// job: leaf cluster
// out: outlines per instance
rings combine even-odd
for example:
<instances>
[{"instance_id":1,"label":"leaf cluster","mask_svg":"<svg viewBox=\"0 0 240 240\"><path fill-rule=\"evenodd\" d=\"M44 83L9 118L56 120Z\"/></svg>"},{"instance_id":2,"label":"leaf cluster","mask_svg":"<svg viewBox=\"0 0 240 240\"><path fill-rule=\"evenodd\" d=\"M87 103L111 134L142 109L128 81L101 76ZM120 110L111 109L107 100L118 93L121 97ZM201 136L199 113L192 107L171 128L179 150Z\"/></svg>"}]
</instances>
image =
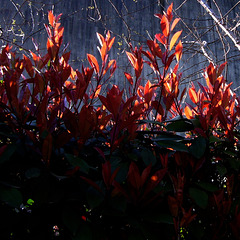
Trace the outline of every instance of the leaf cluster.
<instances>
[{"instance_id":1,"label":"leaf cluster","mask_svg":"<svg viewBox=\"0 0 240 240\"><path fill-rule=\"evenodd\" d=\"M42 54L39 49L29 57L18 58L8 45L2 51L0 55L1 80L0 89L0 205L2 221L0 235L5 239L160 239L238 239L240 226L239 163L239 136L240 98L233 93L221 74L225 65L215 66L211 63L204 72L205 86L199 83L181 91L179 88L181 75L178 71L183 49L180 37L182 31L172 32L180 19L173 19L172 3L165 13L155 15L160 19L161 33L156 34L155 39L147 41L148 50L130 46L130 50L126 54L134 73L126 72L124 74L129 83L125 93L116 84L107 89L117 67L115 59L109 59L109 52L115 40L108 31L105 37L98 33L100 59L90 54L87 55L89 67L82 66L80 70L73 69L69 63L70 53L61 48L64 30L59 21L61 16L56 16L50 11L48 15L49 25L45 25L48 34L47 45L47 53ZM156 77L154 83L149 80L143 84L141 76L144 65L152 67ZM185 105L183 101L185 94L189 94L189 100Z\"/></svg>"}]
</instances>

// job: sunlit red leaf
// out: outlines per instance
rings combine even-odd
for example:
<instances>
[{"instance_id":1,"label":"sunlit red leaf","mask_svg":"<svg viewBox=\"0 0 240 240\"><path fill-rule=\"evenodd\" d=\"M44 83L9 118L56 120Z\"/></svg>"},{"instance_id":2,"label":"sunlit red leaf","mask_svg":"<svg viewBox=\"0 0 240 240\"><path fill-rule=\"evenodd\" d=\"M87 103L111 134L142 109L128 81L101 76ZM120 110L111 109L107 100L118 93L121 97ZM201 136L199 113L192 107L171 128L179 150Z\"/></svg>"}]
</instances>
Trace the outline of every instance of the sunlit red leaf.
<instances>
[{"instance_id":1,"label":"sunlit red leaf","mask_svg":"<svg viewBox=\"0 0 240 240\"><path fill-rule=\"evenodd\" d=\"M93 55L89 54L87 54L87 57L90 64L94 69L96 73L99 73L99 65L97 60Z\"/></svg>"},{"instance_id":2,"label":"sunlit red leaf","mask_svg":"<svg viewBox=\"0 0 240 240\"><path fill-rule=\"evenodd\" d=\"M156 33L155 38L164 45L166 45L167 41L166 37L162 34L160 33L158 34L157 35Z\"/></svg>"},{"instance_id":3,"label":"sunlit red leaf","mask_svg":"<svg viewBox=\"0 0 240 240\"><path fill-rule=\"evenodd\" d=\"M170 42L169 50L171 51L173 47L178 39L182 32L183 31L179 31L175 33L172 38Z\"/></svg>"},{"instance_id":4,"label":"sunlit red leaf","mask_svg":"<svg viewBox=\"0 0 240 240\"><path fill-rule=\"evenodd\" d=\"M182 57L182 53L183 47L181 40L180 40L175 49L175 53L177 61L180 61L181 57Z\"/></svg>"},{"instance_id":5,"label":"sunlit red leaf","mask_svg":"<svg viewBox=\"0 0 240 240\"><path fill-rule=\"evenodd\" d=\"M207 68L207 74L210 81L213 86L216 80L216 70L212 62L211 62Z\"/></svg>"},{"instance_id":6,"label":"sunlit red leaf","mask_svg":"<svg viewBox=\"0 0 240 240\"><path fill-rule=\"evenodd\" d=\"M99 98L100 100L110 113L112 113L115 119L116 120L119 113L119 109L122 101L122 97L123 91L120 91L118 87L119 86L113 85L113 87L108 92L106 97L99 95Z\"/></svg>"},{"instance_id":7,"label":"sunlit red leaf","mask_svg":"<svg viewBox=\"0 0 240 240\"><path fill-rule=\"evenodd\" d=\"M107 74L106 73L113 64L113 67L115 62L116 64L116 60L110 60L108 63L107 67L104 69L103 75Z\"/></svg>"},{"instance_id":8,"label":"sunlit red leaf","mask_svg":"<svg viewBox=\"0 0 240 240\"><path fill-rule=\"evenodd\" d=\"M55 18L52 11L49 11L48 15L48 19L49 23L53 28L54 26Z\"/></svg>"},{"instance_id":9,"label":"sunlit red leaf","mask_svg":"<svg viewBox=\"0 0 240 240\"><path fill-rule=\"evenodd\" d=\"M103 42L103 44L100 50L100 54L101 54L102 61L105 61L106 56L107 52L108 48L107 50L108 47L106 42Z\"/></svg>"},{"instance_id":10,"label":"sunlit red leaf","mask_svg":"<svg viewBox=\"0 0 240 240\"><path fill-rule=\"evenodd\" d=\"M179 22L180 18L176 18L176 20L175 18L171 26L171 31L173 31L178 22Z\"/></svg>"},{"instance_id":11,"label":"sunlit red leaf","mask_svg":"<svg viewBox=\"0 0 240 240\"><path fill-rule=\"evenodd\" d=\"M151 84L149 80L148 81L145 86L144 89L144 94L145 102L148 103L151 101L154 93L154 89L152 87L151 89Z\"/></svg>"},{"instance_id":12,"label":"sunlit red leaf","mask_svg":"<svg viewBox=\"0 0 240 240\"><path fill-rule=\"evenodd\" d=\"M161 20L161 28L164 36L166 37L170 36L169 35L170 28L169 21L165 15L164 14Z\"/></svg>"},{"instance_id":13,"label":"sunlit red leaf","mask_svg":"<svg viewBox=\"0 0 240 240\"><path fill-rule=\"evenodd\" d=\"M108 46L108 52L110 50L115 40L115 37L114 37L109 41Z\"/></svg>"},{"instance_id":14,"label":"sunlit red leaf","mask_svg":"<svg viewBox=\"0 0 240 240\"><path fill-rule=\"evenodd\" d=\"M134 69L136 68L137 59L136 58L132 53L128 52L126 52L128 58L130 62Z\"/></svg>"},{"instance_id":15,"label":"sunlit red leaf","mask_svg":"<svg viewBox=\"0 0 240 240\"><path fill-rule=\"evenodd\" d=\"M105 41L104 37L99 33L96 33L100 44L102 46L104 41Z\"/></svg>"},{"instance_id":16,"label":"sunlit red leaf","mask_svg":"<svg viewBox=\"0 0 240 240\"><path fill-rule=\"evenodd\" d=\"M96 98L98 97L101 91L101 87L103 86L99 85L98 86L95 92L90 95L91 100L93 97Z\"/></svg>"},{"instance_id":17,"label":"sunlit red leaf","mask_svg":"<svg viewBox=\"0 0 240 240\"><path fill-rule=\"evenodd\" d=\"M192 102L196 104L198 103L198 97L195 89L193 88L189 88L189 96Z\"/></svg>"},{"instance_id":18,"label":"sunlit red leaf","mask_svg":"<svg viewBox=\"0 0 240 240\"><path fill-rule=\"evenodd\" d=\"M167 12L167 17L170 23L172 20L173 14L172 13L173 3L170 3L172 4L168 7Z\"/></svg>"},{"instance_id":19,"label":"sunlit red leaf","mask_svg":"<svg viewBox=\"0 0 240 240\"><path fill-rule=\"evenodd\" d=\"M125 72L124 71L125 76L131 85L133 85L133 79L131 75L129 73Z\"/></svg>"}]
</instances>

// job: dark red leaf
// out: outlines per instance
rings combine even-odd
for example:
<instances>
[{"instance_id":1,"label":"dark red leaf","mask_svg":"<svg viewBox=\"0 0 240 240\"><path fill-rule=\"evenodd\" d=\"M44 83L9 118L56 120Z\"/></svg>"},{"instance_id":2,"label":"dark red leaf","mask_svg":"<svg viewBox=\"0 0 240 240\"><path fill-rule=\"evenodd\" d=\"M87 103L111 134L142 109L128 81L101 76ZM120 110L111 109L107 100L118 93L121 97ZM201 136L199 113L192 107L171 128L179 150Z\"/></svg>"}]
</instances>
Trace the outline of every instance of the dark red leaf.
<instances>
[{"instance_id":1,"label":"dark red leaf","mask_svg":"<svg viewBox=\"0 0 240 240\"><path fill-rule=\"evenodd\" d=\"M128 181L134 189L139 190L141 187L141 178L138 167L137 166L134 162L131 162L130 167L129 165L128 177Z\"/></svg>"}]
</instances>

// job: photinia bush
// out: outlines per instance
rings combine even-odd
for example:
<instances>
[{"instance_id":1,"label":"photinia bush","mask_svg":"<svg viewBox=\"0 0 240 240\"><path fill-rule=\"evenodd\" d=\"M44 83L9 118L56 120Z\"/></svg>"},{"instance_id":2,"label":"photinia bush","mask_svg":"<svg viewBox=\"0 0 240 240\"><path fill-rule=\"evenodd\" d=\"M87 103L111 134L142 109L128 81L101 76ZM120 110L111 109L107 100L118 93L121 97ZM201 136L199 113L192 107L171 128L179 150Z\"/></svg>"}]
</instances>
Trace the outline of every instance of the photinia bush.
<instances>
[{"instance_id":1,"label":"photinia bush","mask_svg":"<svg viewBox=\"0 0 240 240\"><path fill-rule=\"evenodd\" d=\"M81 240L100 239L104 240L119 239L239 239L240 231L240 180L239 129L240 110L239 106L240 98L235 95L221 74L226 63L216 66L211 62L204 72L205 84L192 85L188 90L179 88L182 75L178 71L183 49L180 37L182 31L175 31L179 18L173 19L172 3L164 13L155 15L160 20L161 32L155 35L155 40L147 40L147 50L131 46L126 56L134 71L123 73L129 83L126 93L110 81L117 67L115 59L109 59L109 52L115 40L108 31L105 37L98 33L100 60L90 54L86 55L90 66L76 70L69 65L70 53L61 48L64 30L60 23L61 15L56 16L50 11L48 15L49 24L45 26L48 35L47 44L47 53L43 54L36 45L36 52L30 52L30 56L17 57L8 44L4 47L0 55L1 80L0 85L0 194L1 223L0 230L1 239L68 239ZM153 69L156 81L143 82L141 77L142 69L147 65ZM186 94L190 97L186 103L182 102Z\"/></svg>"}]
</instances>

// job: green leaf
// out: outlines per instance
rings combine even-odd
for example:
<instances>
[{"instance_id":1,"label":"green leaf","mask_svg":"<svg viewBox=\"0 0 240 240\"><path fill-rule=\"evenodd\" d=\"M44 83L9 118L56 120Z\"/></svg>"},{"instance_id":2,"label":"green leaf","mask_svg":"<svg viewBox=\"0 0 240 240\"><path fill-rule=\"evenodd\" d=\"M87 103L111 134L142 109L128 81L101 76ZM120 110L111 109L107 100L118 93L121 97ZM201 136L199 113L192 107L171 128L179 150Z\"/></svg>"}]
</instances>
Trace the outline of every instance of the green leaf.
<instances>
[{"instance_id":1,"label":"green leaf","mask_svg":"<svg viewBox=\"0 0 240 240\"><path fill-rule=\"evenodd\" d=\"M206 147L206 140L202 137L198 137L196 138L192 141L192 145L189 147L189 151L195 158L199 159L203 157L205 153Z\"/></svg>"},{"instance_id":2,"label":"green leaf","mask_svg":"<svg viewBox=\"0 0 240 240\"><path fill-rule=\"evenodd\" d=\"M0 186L0 200L4 202L10 206L12 207L19 208L23 201L22 195L20 191L16 189L12 188L8 188Z\"/></svg>"},{"instance_id":3,"label":"green leaf","mask_svg":"<svg viewBox=\"0 0 240 240\"><path fill-rule=\"evenodd\" d=\"M93 239L92 232L92 231L88 223L83 222L80 226L80 227L76 235L76 236L73 237L72 240L91 240Z\"/></svg>"},{"instance_id":4,"label":"green leaf","mask_svg":"<svg viewBox=\"0 0 240 240\"><path fill-rule=\"evenodd\" d=\"M82 222L81 217L81 215L79 214L73 209L69 207L67 207L67 208L63 210L62 218L65 225L70 231L74 237L76 235Z\"/></svg>"},{"instance_id":5,"label":"green leaf","mask_svg":"<svg viewBox=\"0 0 240 240\"><path fill-rule=\"evenodd\" d=\"M218 172L221 176L225 176L227 174L227 170L225 166L221 164L217 164L217 166L216 167Z\"/></svg>"},{"instance_id":6,"label":"green leaf","mask_svg":"<svg viewBox=\"0 0 240 240\"><path fill-rule=\"evenodd\" d=\"M199 182L201 183L197 183L198 186L205 190L210 192L214 192L218 190L219 189L215 184L211 183L203 182Z\"/></svg>"},{"instance_id":7,"label":"green leaf","mask_svg":"<svg viewBox=\"0 0 240 240\"><path fill-rule=\"evenodd\" d=\"M34 200L32 199L28 199L27 202L28 205L31 206L34 204Z\"/></svg>"},{"instance_id":8,"label":"green leaf","mask_svg":"<svg viewBox=\"0 0 240 240\"><path fill-rule=\"evenodd\" d=\"M184 140L184 137L177 135L170 134L168 135L159 135L158 137L151 139L154 141L175 141Z\"/></svg>"},{"instance_id":9,"label":"green leaf","mask_svg":"<svg viewBox=\"0 0 240 240\"><path fill-rule=\"evenodd\" d=\"M101 193L91 186L88 189L86 196L87 197L87 201L90 207L91 208L95 208L99 206L104 200L104 197L102 193Z\"/></svg>"},{"instance_id":10,"label":"green leaf","mask_svg":"<svg viewBox=\"0 0 240 240\"><path fill-rule=\"evenodd\" d=\"M153 167L156 163L156 158L152 151L148 149L143 149L140 154L141 154L141 156L143 160L143 161L145 164L147 166L151 164L152 164Z\"/></svg>"},{"instance_id":11,"label":"green leaf","mask_svg":"<svg viewBox=\"0 0 240 240\"><path fill-rule=\"evenodd\" d=\"M234 170L238 171L240 167L240 160L237 158L231 158L230 157L229 162L231 166Z\"/></svg>"},{"instance_id":12,"label":"green leaf","mask_svg":"<svg viewBox=\"0 0 240 240\"><path fill-rule=\"evenodd\" d=\"M190 120L186 119L178 119L180 120L176 120L168 124L166 127L168 131L180 132L184 132L193 130L194 128L193 124Z\"/></svg>"},{"instance_id":13,"label":"green leaf","mask_svg":"<svg viewBox=\"0 0 240 240\"><path fill-rule=\"evenodd\" d=\"M25 173L26 178L31 179L31 178L35 178L39 177L41 172L39 168L32 168L28 169Z\"/></svg>"},{"instance_id":14,"label":"green leaf","mask_svg":"<svg viewBox=\"0 0 240 240\"><path fill-rule=\"evenodd\" d=\"M127 162L123 162L118 166L120 167L120 171L118 171L117 176L116 174L115 180L120 183L124 182L126 180L129 168L129 164Z\"/></svg>"},{"instance_id":15,"label":"green leaf","mask_svg":"<svg viewBox=\"0 0 240 240\"><path fill-rule=\"evenodd\" d=\"M151 214L151 215L144 217L144 219L150 222L155 223L160 223L173 224L173 217L169 214Z\"/></svg>"},{"instance_id":16,"label":"green leaf","mask_svg":"<svg viewBox=\"0 0 240 240\"><path fill-rule=\"evenodd\" d=\"M5 150L0 157L0 164L5 162L9 160L15 152L17 148L17 145L15 144L8 144Z\"/></svg>"},{"instance_id":17,"label":"green leaf","mask_svg":"<svg viewBox=\"0 0 240 240\"><path fill-rule=\"evenodd\" d=\"M65 154L66 157L69 163L74 167L80 167L80 171L85 172L83 173L88 173L90 168L90 166L83 160L78 157L75 156L71 154Z\"/></svg>"},{"instance_id":18,"label":"green leaf","mask_svg":"<svg viewBox=\"0 0 240 240\"><path fill-rule=\"evenodd\" d=\"M161 146L162 147L167 148L171 148L177 151L186 152L188 152L188 148L184 143L177 141L171 141L168 140L164 141L157 141L157 144Z\"/></svg>"},{"instance_id":19,"label":"green leaf","mask_svg":"<svg viewBox=\"0 0 240 240\"><path fill-rule=\"evenodd\" d=\"M222 142L223 142L223 140L215 136L211 135L209 138L209 143Z\"/></svg>"},{"instance_id":20,"label":"green leaf","mask_svg":"<svg viewBox=\"0 0 240 240\"><path fill-rule=\"evenodd\" d=\"M201 190L197 188L190 188L189 191L189 193L191 197L195 202L198 206L204 209L207 207L208 203L208 196L206 192Z\"/></svg>"},{"instance_id":21,"label":"green leaf","mask_svg":"<svg viewBox=\"0 0 240 240\"><path fill-rule=\"evenodd\" d=\"M121 196L114 196L116 197L112 197L110 200L110 204L113 209L119 211L117 212L125 213L127 206L127 201L125 197ZM117 214L112 213L115 215Z\"/></svg>"}]
</instances>

